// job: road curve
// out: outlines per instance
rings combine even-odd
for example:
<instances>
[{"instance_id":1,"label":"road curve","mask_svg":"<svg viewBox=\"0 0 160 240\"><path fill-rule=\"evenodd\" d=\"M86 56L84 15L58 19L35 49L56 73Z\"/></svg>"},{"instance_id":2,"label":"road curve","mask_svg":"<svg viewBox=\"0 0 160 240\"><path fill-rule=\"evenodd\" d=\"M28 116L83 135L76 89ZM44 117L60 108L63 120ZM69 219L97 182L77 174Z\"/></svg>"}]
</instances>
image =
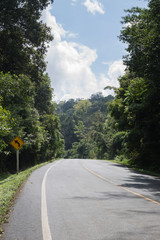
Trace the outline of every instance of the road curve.
<instances>
[{"instance_id":1,"label":"road curve","mask_svg":"<svg viewBox=\"0 0 160 240\"><path fill-rule=\"evenodd\" d=\"M16 200L14 208L9 219L9 223L5 225L5 232L1 240L133 240L158 240L160 237L160 180L157 178L140 174L118 164L106 161L98 160L92 160L68 159L66 160L60 160L43 167L37 170L30 176L23 189Z\"/></svg>"}]
</instances>

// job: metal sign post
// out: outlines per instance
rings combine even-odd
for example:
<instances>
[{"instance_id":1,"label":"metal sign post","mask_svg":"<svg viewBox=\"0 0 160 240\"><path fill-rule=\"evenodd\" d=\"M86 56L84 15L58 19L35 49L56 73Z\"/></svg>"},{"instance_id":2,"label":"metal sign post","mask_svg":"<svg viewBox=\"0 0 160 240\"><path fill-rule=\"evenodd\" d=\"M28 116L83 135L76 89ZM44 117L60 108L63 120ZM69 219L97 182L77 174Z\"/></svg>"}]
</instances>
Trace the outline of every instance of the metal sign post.
<instances>
[{"instance_id":1,"label":"metal sign post","mask_svg":"<svg viewBox=\"0 0 160 240\"><path fill-rule=\"evenodd\" d=\"M22 146L24 143L19 137L15 137L11 142L10 144L16 149L16 153L17 165L17 175L19 172L19 150Z\"/></svg>"},{"instance_id":2,"label":"metal sign post","mask_svg":"<svg viewBox=\"0 0 160 240\"><path fill-rule=\"evenodd\" d=\"M16 151L17 163L17 175L19 172L19 150Z\"/></svg>"}]
</instances>

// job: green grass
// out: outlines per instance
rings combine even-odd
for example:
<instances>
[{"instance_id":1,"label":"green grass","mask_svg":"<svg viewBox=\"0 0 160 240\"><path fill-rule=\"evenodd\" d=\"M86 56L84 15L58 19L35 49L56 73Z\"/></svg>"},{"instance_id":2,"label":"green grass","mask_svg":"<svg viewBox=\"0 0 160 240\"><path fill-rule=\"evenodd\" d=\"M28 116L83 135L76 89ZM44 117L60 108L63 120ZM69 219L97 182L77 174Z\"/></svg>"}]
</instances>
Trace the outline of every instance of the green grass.
<instances>
[{"instance_id":1,"label":"green grass","mask_svg":"<svg viewBox=\"0 0 160 240\"><path fill-rule=\"evenodd\" d=\"M50 162L46 162L41 164L40 164L21 172L17 175L18 174L12 174L6 173L1 175L0 178L0 237L3 232L2 224L6 222L8 222L7 221L9 214L10 207L12 206L15 195L17 192L19 188L29 176L33 171L42 166Z\"/></svg>"},{"instance_id":2,"label":"green grass","mask_svg":"<svg viewBox=\"0 0 160 240\"><path fill-rule=\"evenodd\" d=\"M118 157L113 160L108 160L125 166L128 166L126 167L130 168L143 174L149 175L153 176L160 177L160 174L158 170L158 172L153 170L154 169L149 168L145 168L144 166L144 168L140 167L137 165L133 165L131 161L122 156L120 156Z\"/></svg>"}]
</instances>

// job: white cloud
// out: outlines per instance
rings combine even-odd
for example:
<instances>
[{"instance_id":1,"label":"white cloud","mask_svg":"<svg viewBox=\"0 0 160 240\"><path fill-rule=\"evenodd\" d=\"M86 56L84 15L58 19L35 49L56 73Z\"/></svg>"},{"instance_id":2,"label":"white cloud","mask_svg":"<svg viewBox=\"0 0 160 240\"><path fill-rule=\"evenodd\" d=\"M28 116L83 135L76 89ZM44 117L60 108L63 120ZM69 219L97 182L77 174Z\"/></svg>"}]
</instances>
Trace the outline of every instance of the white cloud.
<instances>
[{"instance_id":1,"label":"white cloud","mask_svg":"<svg viewBox=\"0 0 160 240\"><path fill-rule=\"evenodd\" d=\"M61 41L62 37L65 37L67 33L67 31L65 31L61 24L60 24L56 22L56 18L53 16L52 16L50 12L51 8L52 7L49 7L44 11L43 12L42 20L46 23L47 23L47 26L51 28L51 32L53 36L54 34L54 40L55 44L60 41Z\"/></svg>"},{"instance_id":2,"label":"white cloud","mask_svg":"<svg viewBox=\"0 0 160 240\"><path fill-rule=\"evenodd\" d=\"M53 87L58 99L61 99L65 94L69 95L73 98L86 98L96 89L97 85L97 80L90 67L97 57L96 51L92 50L85 46L74 43L73 42L61 41L55 45L53 44L51 45L47 56L48 64L48 71L50 76L52 80Z\"/></svg>"},{"instance_id":3,"label":"white cloud","mask_svg":"<svg viewBox=\"0 0 160 240\"><path fill-rule=\"evenodd\" d=\"M104 10L102 3L101 3L96 0L85 0L85 2L83 4L87 9L88 12L90 12L95 15L96 11L97 12L101 14L104 14L105 13Z\"/></svg>"},{"instance_id":4,"label":"white cloud","mask_svg":"<svg viewBox=\"0 0 160 240\"><path fill-rule=\"evenodd\" d=\"M125 71L125 66L123 65L123 61L121 60L119 60L114 62L110 65L108 73L109 79L112 79L112 84L116 87L120 86L118 84L117 78L118 78L123 75L124 75Z\"/></svg>"},{"instance_id":5,"label":"white cloud","mask_svg":"<svg viewBox=\"0 0 160 240\"><path fill-rule=\"evenodd\" d=\"M47 9L43 15L43 20L52 28L52 32L54 35L54 41L50 43L50 47L48 51L46 61L47 59L48 65L47 70L51 79L52 87L54 88L56 96L56 100L60 100L65 95L69 96L73 98L86 98L96 89L97 85L97 81L95 76L90 67L91 67L92 63L96 61L97 54L95 49L91 49L86 46L72 42L67 41L62 39L68 36L68 31L64 30L61 24L58 24L55 17L51 15L50 10L51 9Z\"/></svg>"},{"instance_id":6,"label":"white cloud","mask_svg":"<svg viewBox=\"0 0 160 240\"><path fill-rule=\"evenodd\" d=\"M119 77L124 75L125 71L125 67L122 60L117 60L119 61L114 61L113 63L109 64L109 68L107 73L107 77L105 74L102 74L100 75L100 79L101 87L105 88L104 87L108 86L115 87L119 87L119 83L118 79ZM106 95L110 94L114 95L114 91L113 90L103 90L105 91L101 91Z\"/></svg>"},{"instance_id":7,"label":"white cloud","mask_svg":"<svg viewBox=\"0 0 160 240\"><path fill-rule=\"evenodd\" d=\"M43 20L52 28L52 32L55 37L54 41L50 43L50 47L48 51L46 59L48 63L47 70L51 79L51 84L54 89L55 96L54 100L58 101L62 99L67 100L71 98L88 98L94 93L102 91L106 96L107 92L102 90L108 85L117 86L117 77L123 74L124 70L123 62L120 60L113 63L109 65L108 75L102 74L97 78L91 68L93 63L95 62L98 57L95 49L91 49L85 45L79 44L75 42L66 40L69 32L64 29L62 25L56 22L56 17L52 16L48 8L43 15Z\"/></svg>"},{"instance_id":8,"label":"white cloud","mask_svg":"<svg viewBox=\"0 0 160 240\"><path fill-rule=\"evenodd\" d=\"M78 34L76 33L67 32L67 38L77 38L78 36Z\"/></svg>"},{"instance_id":9,"label":"white cloud","mask_svg":"<svg viewBox=\"0 0 160 240\"><path fill-rule=\"evenodd\" d=\"M71 3L72 6L74 6L77 1L78 0L72 0Z\"/></svg>"}]
</instances>

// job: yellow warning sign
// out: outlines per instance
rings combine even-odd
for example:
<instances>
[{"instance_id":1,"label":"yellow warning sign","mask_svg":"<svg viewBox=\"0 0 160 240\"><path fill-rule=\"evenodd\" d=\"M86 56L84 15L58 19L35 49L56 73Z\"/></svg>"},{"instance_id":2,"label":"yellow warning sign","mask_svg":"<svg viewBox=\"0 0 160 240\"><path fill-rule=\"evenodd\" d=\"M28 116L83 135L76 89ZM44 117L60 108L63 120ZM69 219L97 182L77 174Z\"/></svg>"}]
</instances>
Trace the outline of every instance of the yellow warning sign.
<instances>
[{"instance_id":1,"label":"yellow warning sign","mask_svg":"<svg viewBox=\"0 0 160 240\"><path fill-rule=\"evenodd\" d=\"M10 144L17 150L19 150L22 146L24 143L19 137L15 137L11 142Z\"/></svg>"}]
</instances>

